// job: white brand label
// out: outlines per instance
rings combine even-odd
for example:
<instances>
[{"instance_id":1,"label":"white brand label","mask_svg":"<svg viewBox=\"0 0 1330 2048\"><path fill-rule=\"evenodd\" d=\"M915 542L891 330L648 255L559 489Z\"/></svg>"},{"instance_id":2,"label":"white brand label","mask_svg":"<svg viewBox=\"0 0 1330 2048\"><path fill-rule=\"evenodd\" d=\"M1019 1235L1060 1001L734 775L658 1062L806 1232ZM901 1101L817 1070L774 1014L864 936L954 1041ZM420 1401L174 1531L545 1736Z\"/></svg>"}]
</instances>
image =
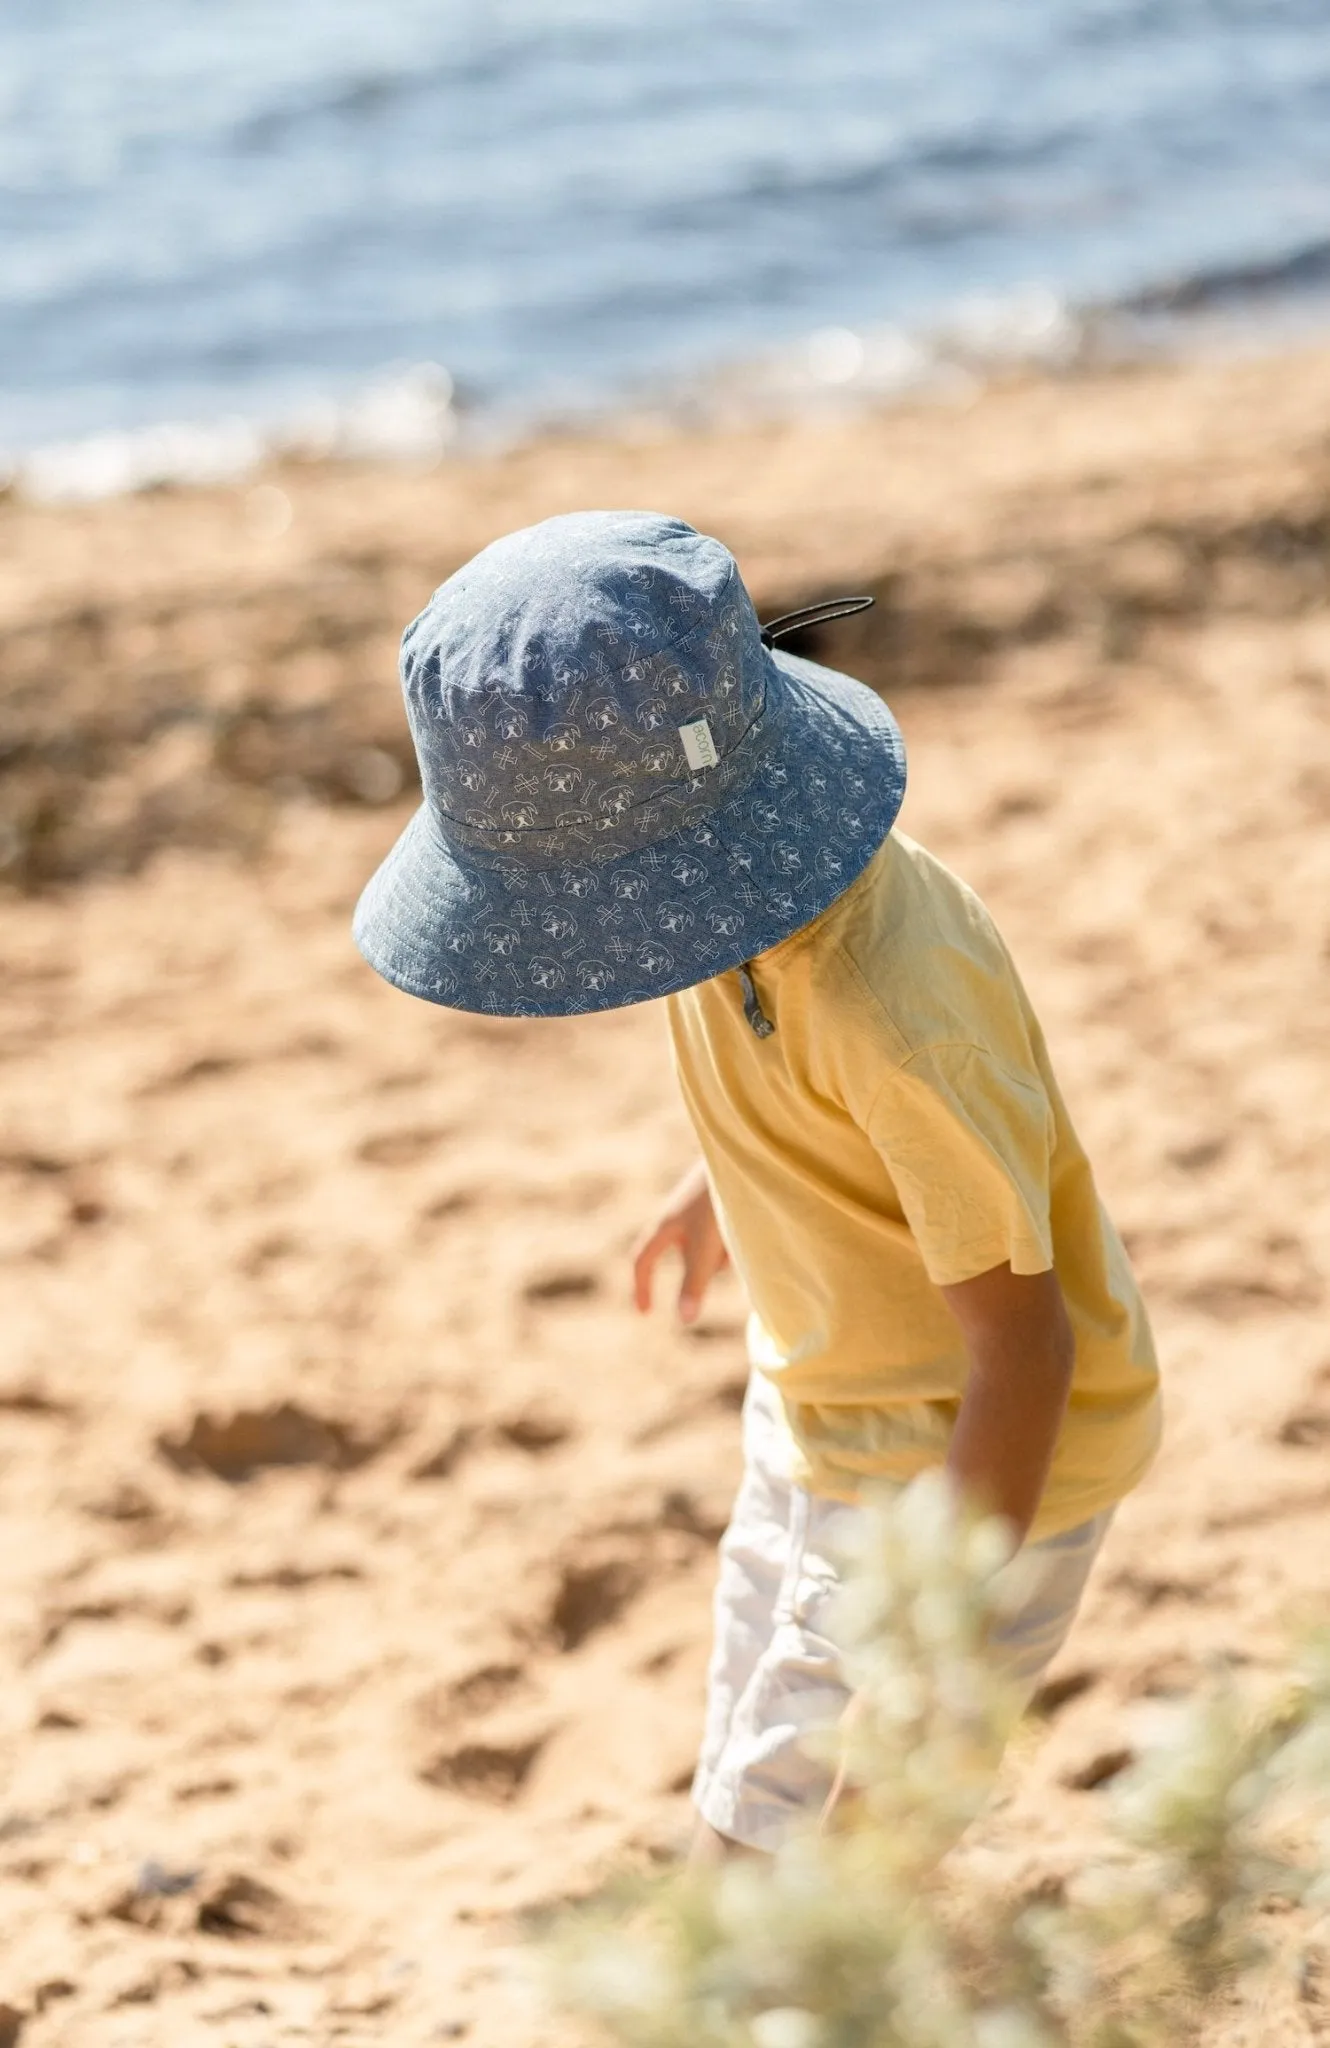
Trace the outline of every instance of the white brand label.
<instances>
[{"instance_id":1,"label":"white brand label","mask_svg":"<svg viewBox=\"0 0 1330 2048\"><path fill-rule=\"evenodd\" d=\"M708 719L704 716L678 727L688 766L695 771L716 766L719 758Z\"/></svg>"}]
</instances>

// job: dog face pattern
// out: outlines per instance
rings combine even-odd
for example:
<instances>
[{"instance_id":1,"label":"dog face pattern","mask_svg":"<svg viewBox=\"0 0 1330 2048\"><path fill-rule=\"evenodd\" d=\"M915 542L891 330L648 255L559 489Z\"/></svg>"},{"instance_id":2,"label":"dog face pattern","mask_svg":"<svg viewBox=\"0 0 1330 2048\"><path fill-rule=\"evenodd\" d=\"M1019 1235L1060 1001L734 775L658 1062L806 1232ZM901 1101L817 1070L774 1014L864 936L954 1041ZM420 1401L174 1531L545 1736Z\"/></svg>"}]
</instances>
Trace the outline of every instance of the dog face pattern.
<instances>
[{"instance_id":1,"label":"dog face pattern","mask_svg":"<svg viewBox=\"0 0 1330 2048\"><path fill-rule=\"evenodd\" d=\"M523 537L520 549L499 542L440 589L403 638L402 681L426 791L445 837L475 851L516 846L544 861L603 860L664 838L718 802L748 766L742 742L762 716L768 673L756 619L732 560L719 544L677 528L682 554L676 567L631 557L594 579L557 519ZM678 728L701 717L708 719L719 762L701 775L690 769ZM564 601L565 590L580 577L589 584L584 613Z\"/></svg>"},{"instance_id":2,"label":"dog face pattern","mask_svg":"<svg viewBox=\"0 0 1330 2048\"><path fill-rule=\"evenodd\" d=\"M758 767L747 802L737 810L747 836L741 843L725 836L725 810L620 863L577 861L534 867L514 857L465 868L466 924L444 944L444 964L428 991L439 1001L502 1015L573 1014L642 1001L735 965L736 944L756 951L786 936L837 896L863 865L864 843L839 838L840 794L847 784L857 752L864 758L865 794L857 807L861 825L881 815L883 835L899 794L878 741L864 735L857 746L823 738L817 770L792 795L787 779Z\"/></svg>"},{"instance_id":3,"label":"dog face pattern","mask_svg":"<svg viewBox=\"0 0 1330 2048\"><path fill-rule=\"evenodd\" d=\"M504 608L490 588L470 599L463 570L459 620L433 615L452 587L447 584L403 638L403 684L434 833L454 856L447 886L449 935L416 991L461 1008L503 1015L563 1014L620 1007L704 980L793 932L851 881L896 815L904 770L872 723L821 706L813 718L800 707L798 674L772 664L732 562L724 577L711 562L711 589L662 583L650 564L625 567L612 606L589 604L565 633L489 629ZM677 728L705 715L719 756L716 768L691 770ZM524 590L540 567L528 546L521 568ZM568 572L556 547L549 562L551 579Z\"/></svg>"},{"instance_id":4,"label":"dog face pattern","mask_svg":"<svg viewBox=\"0 0 1330 2048\"><path fill-rule=\"evenodd\" d=\"M765 678L760 649L751 653L752 676L744 678L730 636L711 633L699 642L690 672L639 659L637 681L619 676L615 694L578 687L554 697L536 695L526 674L506 677L478 702L473 691L441 681L421 747L422 769L445 831L462 827L465 842L480 851L488 834L500 845L520 844L513 834L530 835L531 850L550 860L580 853L599 860L667 834L720 798L741 767L742 740L761 715ZM678 728L706 716L720 760L716 769L700 775L689 767Z\"/></svg>"}]
</instances>

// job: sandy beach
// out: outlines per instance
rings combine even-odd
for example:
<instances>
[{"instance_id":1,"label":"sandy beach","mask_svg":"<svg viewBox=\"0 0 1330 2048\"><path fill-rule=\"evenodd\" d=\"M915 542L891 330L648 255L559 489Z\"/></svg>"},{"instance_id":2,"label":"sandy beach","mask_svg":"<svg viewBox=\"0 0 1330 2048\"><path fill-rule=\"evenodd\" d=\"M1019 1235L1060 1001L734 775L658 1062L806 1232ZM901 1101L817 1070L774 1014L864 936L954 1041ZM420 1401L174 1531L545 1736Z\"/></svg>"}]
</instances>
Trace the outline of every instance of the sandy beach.
<instances>
[{"instance_id":1,"label":"sandy beach","mask_svg":"<svg viewBox=\"0 0 1330 2048\"><path fill-rule=\"evenodd\" d=\"M347 929L356 892L410 811L413 768L395 680L397 635L434 585L490 537L562 508L642 505L680 514L733 546L760 609L864 588L877 608L809 646L889 695L912 750L904 826L980 889L1008 937L1042 1017L1071 1108L1148 1293L1164 1360L1169 1436L1155 1472L1119 1514L1081 1619L972 1853L1026 1886L1056 1882L1092 1841L1142 1701L1191 1690L1217 1655L1261 1671L1327 1599L1330 1501L1330 1159L1323 1120L1330 1021L1330 351L1017 382L957 402L691 434L650 422L422 470L290 465L236 487L61 509L0 500L0 926L0 1614L13 1672L0 1705L0 2044L55 2048L463 2041L484 2048L551 2043L507 1969L522 1914L580 1894L617 1865L669 1860L687 1834L715 1547L737 1473L743 1303L722 1289L693 1334L629 1309L626 1250L691 1151L655 1010L539 1026L455 1015L395 995L357 959ZM1274 2048L1328 2037L1313 1983L1262 2016L1234 2007L1231 2035Z\"/></svg>"}]
</instances>

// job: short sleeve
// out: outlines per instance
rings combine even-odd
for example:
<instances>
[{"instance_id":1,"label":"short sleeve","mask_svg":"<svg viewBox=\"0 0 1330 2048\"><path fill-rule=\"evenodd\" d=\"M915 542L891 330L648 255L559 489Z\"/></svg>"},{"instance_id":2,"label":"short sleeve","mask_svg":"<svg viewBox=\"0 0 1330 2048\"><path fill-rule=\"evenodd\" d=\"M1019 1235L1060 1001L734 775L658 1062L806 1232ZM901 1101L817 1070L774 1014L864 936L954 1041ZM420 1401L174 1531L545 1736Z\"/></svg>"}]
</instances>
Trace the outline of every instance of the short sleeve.
<instances>
[{"instance_id":1,"label":"short sleeve","mask_svg":"<svg viewBox=\"0 0 1330 2048\"><path fill-rule=\"evenodd\" d=\"M867 1131L889 1174L930 1280L939 1287L961 1283L1006 1262L1018 1274L1048 1271L1054 1264L1050 1220L1052 1150L1055 1126L1051 1105L1038 1074L1013 1071L977 1046L950 1044L918 1051L891 1075L875 1096Z\"/></svg>"}]
</instances>

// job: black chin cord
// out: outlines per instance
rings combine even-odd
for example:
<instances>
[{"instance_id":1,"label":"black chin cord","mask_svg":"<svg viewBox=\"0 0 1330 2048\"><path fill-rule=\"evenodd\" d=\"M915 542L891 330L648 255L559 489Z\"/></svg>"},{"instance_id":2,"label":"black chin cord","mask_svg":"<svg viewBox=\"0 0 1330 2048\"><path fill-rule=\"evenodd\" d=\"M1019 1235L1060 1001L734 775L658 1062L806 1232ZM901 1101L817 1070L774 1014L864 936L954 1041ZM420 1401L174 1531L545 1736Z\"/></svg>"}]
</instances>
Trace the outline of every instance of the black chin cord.
<instances>
[{"instance_id":1,"label":"black chin cord","mask_svg":"<svg viewBox=\"0 0 1330 2048\"><path fill-rule=\"evenodd\" d=\"M750 962L744 962L735 969L742 990L744 1014L751 1028L758 1037L764 1039L774 1034L776 1026L763 1011L752 975Z\"/></svg>"},{"instance_id":2,"label":"black chin cord","mask_svg":"<svg viewBox=\"0 0 1330 2048\"><path fill-rule=\"evenodd\" d=\"M867 595L821 601L795 610L762 625L759 633L763 644L770 649L780 640L802 630L853 615L873 606L876 599Z\"/></svg>"}]
</instances>

